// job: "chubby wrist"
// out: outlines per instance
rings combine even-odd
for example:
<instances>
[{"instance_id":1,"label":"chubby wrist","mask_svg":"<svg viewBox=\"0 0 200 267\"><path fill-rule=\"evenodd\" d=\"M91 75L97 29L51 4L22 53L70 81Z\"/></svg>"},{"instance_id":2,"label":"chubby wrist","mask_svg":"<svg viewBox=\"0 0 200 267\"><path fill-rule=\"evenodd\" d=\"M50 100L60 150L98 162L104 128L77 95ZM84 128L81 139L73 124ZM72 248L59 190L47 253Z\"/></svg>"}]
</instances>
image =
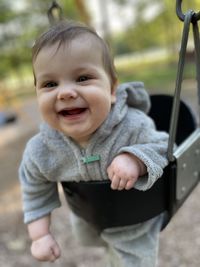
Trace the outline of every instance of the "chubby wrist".
<instances>
[{"instance_id":1,"label":"chubby wrist","mask_svg":"<svg viewBox=\"0 0 200 267\"><path fill-rule=\"evenodd\" d=\"M35 242L47 236L51 235L51 233L49 232L40 232L39 234L35 234L33 235L32 233L32 235L29 233L30 238L32 242Z\"/></svg>"},{"instance_id":2,"label":"chubby wrist","mask_svg":"<svg viewBox=\"0 0 200 267\"><path fill-rule=\"evenodd\" d=\"M139 159L136 157L137 162L139 166L139 176L142 176L146 174L147 172L147 168L145 164Z\"/></svg>"},{"instance_id":3,"label":"chubby wrist","mask_svg":"<svg viewBox=\"0 0 200 267\"><path fill-rule=\"evenodd\" d=\"M147 166L136 156L132 154L128 153L127 154L133 158L133 160L137 162L139 172L139 176L142 176L146 174L147 172Z\"/></svg>"},{"instance_id":4,"label":"chubby wrist","mask_svg":"<svg viewBox=\"0 0 200 267\"><path fill-rule=\"evenodd\" d=\"M29 224L28 223L28 228L29 236L32 241L35 241L41 238L50 234L50 217L49 215L34 221Z\"/></svg>"}]
</instances>

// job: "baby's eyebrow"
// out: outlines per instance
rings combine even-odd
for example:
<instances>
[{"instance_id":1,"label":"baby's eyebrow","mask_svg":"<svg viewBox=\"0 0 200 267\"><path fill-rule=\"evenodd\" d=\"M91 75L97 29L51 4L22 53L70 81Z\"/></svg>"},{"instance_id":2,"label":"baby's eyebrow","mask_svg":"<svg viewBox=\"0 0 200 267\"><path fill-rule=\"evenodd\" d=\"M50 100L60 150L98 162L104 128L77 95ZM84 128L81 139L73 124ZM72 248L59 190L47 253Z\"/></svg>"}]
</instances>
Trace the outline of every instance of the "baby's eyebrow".
<instances>
[{"instance_id":1,"label":"baby's eyebrow","mask_svg":"<svg viewBox=\"0 0 200 267\"><path fill-rule=\"evenodd\" d=\"M51 73L41 73L43 74L36 75L37 80L45 80L54 79L55 78L55 74Z\"/></svg>"},{"instance_id":2,"label":"baby's eyebrow","mask_svg":"<svg viewBox=\"0 0 200 267\"><path fill-rule=\"evenodd\" d=\"M82 72L86 71L95 72L96 70L95 66L86 65L86 66L81 67L83 66L81 66L76 68L76 70Z\"/></svg>"}]
</instances>

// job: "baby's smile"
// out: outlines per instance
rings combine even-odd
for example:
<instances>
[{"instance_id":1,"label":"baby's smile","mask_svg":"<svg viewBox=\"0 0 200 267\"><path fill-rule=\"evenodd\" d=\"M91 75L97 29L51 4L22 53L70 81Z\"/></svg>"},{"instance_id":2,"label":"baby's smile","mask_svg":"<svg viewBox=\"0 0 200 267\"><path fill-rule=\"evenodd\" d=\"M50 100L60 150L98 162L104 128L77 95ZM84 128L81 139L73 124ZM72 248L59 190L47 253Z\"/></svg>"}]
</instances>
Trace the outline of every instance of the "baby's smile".
<instances>
[{"instance_id":1,"label":"baby's smile","mask_svg":"<svg viewBox=\"0 0 200 267\"><path fill-rule=\"evenodd\" d=\"M58 112L59 115L66 117L75 115L79 115L86 111L88 109L86 108L74 108L70 109L64 109Z\"/></svg>"}]
</instances>

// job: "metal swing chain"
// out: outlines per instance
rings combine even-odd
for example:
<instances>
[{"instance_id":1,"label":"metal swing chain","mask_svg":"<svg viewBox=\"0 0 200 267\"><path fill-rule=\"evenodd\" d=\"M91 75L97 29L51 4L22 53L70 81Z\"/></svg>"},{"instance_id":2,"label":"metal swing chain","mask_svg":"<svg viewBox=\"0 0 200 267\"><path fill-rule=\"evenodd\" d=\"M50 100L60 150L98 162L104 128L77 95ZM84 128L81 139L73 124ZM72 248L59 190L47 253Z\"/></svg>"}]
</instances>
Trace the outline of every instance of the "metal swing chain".
<instances>
[{"instance_id":1,"label":"metal swing chain","mask_svg":"<svg viewBox=\"0 0 200 267\"><path fill-rule=\"evenodd\" d=\"M198 91L198 100L200 106L200 44L198 24L198 20L200 20L200 12L196 13L194 11L190 10L185 14L182 13L181 4L183 0L177 0L176 5L176 9L177 15L180 20L184 21L183 33L182 34L181 47L179 55L179 59L177 73L177 74L174 97L169 133L168 152L168 159L171 163L175 159L173 153L175 140L177 129L177 125L179 112L180 100L180 95L182 84L186 53L190 27L191 22L193 26L193 32L194 42L196 61L196 75Z\"/></svg>"},{"instance_id":2,"label":"metal swing chain","mask_svg":"<svg viewBox=\"0 0 200 267\"><path fill-rule=\"evenodd\" d=\"M185 15L182 11L182 0L176 0L176 13L178 17L181 21L184 21L185 19ZM200 20L200 11L196 13L194 11L193 19L197 21Z\"/></svg>"},{"instance_id":3,"label":"metal swing chain","mask_svg":"<svg viewBox=\"0 0 200 267\"><path fill-rule=\"evenodd\" d=\"M60 6L56 1L52 1L52 3L50 7L47 12L48 17L50 25L53 25L62 20L63 16L62 8Z\"/></svg>"}]
</instances>

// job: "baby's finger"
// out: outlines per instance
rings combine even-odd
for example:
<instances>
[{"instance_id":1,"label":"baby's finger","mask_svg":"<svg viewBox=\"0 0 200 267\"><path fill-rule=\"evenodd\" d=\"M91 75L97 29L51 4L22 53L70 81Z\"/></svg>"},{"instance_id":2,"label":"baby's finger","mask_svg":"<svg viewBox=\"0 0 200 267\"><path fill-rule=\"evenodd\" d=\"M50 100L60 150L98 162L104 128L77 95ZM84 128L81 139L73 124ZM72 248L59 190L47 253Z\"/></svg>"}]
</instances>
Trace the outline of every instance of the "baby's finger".
<instances>
[{"instance_id":1,"label":"baby's finger","mask_svg":"<svg viewBox=\"0 0 200 267\"><path fill-rule=\"evenodd\" d=\"M54 247L54 254L56 258L59 258L61 256L61 252L59 246L57 245L55 246Z\"/></svg>"},{"instance_id":2,"label":"baby's finger","mask_svg":"<svg viewBox=\"0 0 200 267\"><path fill-rule=\"evenodd\" d=\"M110 165L107 169L107 173L110 180L112 181L112 179L114 175L113 171L111 166Z\"/></svg>"},{"instance_id":3,"label":"baby's finger","mask_svg":"<svg viewBox=\"0 0 200 267\"><path fill-rule=\"evenodd\" d=\"M46 255L44 255L44 257L42 261L46 261L53 262L57 259L56 258L53 252L52 248L50 248L46 251Z\"/></svg>"},{"instance_id":4,"label":"baby's finger","mask_svg":"<svg viewBox=\"0 0 200 267\"><path fill-rule=\"evenodd\" d=\"M111 188L114 190L118 189L120 182L121 179L119 179L121 178L115 175L112 177Z\"/></svg>"},{"instance_id":5,"label":"baby's finger","mask_svg":"<svg viewBox=\"0 0 200 267\"><path fill-rule=\"evenodd\" d=\"M123 180L121 177L120 182L118 188L118 190L122 190L125 189L127 182L127 180L123 178Z\"/></svg>"},{"instance_id":6,"label":"baby's finger","mask_svg":"<svg viewBox=\"0 0 200 267\"><path fill-rule=\"evenodd\" d=\"M135 179L130 179L132 180L128 180L125 187L126 190L131 190L129 189L133 188L135 181Z\"/></svg>"}]
</instances>

